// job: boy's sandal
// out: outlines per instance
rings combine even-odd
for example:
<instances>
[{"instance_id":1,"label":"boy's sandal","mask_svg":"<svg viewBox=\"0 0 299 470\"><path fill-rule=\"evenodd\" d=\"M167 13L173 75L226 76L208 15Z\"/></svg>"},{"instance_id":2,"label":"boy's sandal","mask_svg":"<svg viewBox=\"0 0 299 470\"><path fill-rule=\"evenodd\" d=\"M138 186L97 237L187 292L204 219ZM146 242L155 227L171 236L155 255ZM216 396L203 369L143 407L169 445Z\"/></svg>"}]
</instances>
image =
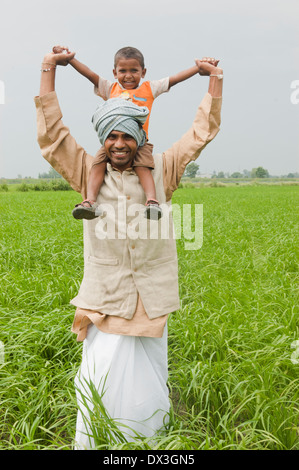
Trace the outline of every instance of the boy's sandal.
<instances>
[{"instance_id":1,"label":"boy's sandal","mask_svg":"<svg viewBox=\"0 0 299 470\"><path fill-rule=\"evenodd\" d=\"M153 199L150 199L146 201L146 207L144 215L147 218L153 220L159 220L162 216L162 210L159 205L159 203L158 201Z\"/></svg>"},{"instance_id":2,"label":"boy's sandal","mask_svg":"<svg viewBox=\"0 0 299 470\"><path fill-rule=\"evenodd\" d=\"M76 205L72 212L73 217L77 219L85 219L90 220L95 218L101 215L101 211L97 203L91 201L86 199L79 204Z\"/></svg>"}]
</instances>

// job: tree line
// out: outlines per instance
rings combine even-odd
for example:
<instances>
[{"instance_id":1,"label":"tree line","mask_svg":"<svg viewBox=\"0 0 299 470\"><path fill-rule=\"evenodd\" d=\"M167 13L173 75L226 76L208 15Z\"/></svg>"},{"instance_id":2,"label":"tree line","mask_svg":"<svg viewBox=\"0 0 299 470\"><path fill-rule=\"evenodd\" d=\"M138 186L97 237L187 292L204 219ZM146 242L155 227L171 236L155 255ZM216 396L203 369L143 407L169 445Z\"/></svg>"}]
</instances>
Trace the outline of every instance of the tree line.
<instances>
[{"instance_id":1,"label":"tree line","mask_svg":"<svg viewBox=\"0 0 299 470\"><path fill-rule=\"evenodd\" d=\"M211 176L213 178L267 178L271 177L268 170L260 166L256 168L252 168L252 171L247 170L243 170L243 173L239 172L234 172L231 174L225 173L222 171L220 171L216 174L215 170ZM199 170L199 166L196 162L192 162L187 165L183 177L194 178L200 175ZM280 177L295 178L299 178L299 173L290 173L287 175L283 175Z\"/></svg>"}]
</instances>

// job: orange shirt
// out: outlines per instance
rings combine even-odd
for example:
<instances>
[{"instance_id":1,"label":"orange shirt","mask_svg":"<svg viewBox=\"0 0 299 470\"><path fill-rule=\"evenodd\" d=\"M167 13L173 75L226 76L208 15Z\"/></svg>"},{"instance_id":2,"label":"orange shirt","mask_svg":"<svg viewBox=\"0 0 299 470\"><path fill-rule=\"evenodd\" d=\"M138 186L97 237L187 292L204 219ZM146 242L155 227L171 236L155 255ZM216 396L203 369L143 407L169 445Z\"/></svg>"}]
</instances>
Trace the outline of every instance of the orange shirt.
<instances>
[{"instance_id":1,"label":"orange shirt","mask_svg":"<svg viewBox=\"0 0 299 470\"><path fill-rule=\"evenodd\" d=\"M143 126L143 130L144 129L148 138L149 119L154 99L154 98L149 81L144 81L138 88L130 90L126 90L121 87L118 82L115 82L112 87L110 94L110 98L116 98L118 97L132 101L135 104L139 106L145 106L149 109L149 114L146 121Z\"/></svg>"},{"instance_id":2,"label":"orange shirt","mask_svg":"<svg viewBox=\"0 0 299 470\"><path fill-rule=\"evenodd\" d=\"M105 100L105 101L111 98L119 97L130 100L140 106L145 106L149 109L149 114L145 124L143 126L148 140L148 135L149 119L153 103L156 98L169 90L169 77L161 78L163 79L144 81L138 88L131 90L127 90L121 87L121 85L117 82L112 82L99 76L99 81L97 85L94 89L95 94Z\"/></svg>"}]
</instances>

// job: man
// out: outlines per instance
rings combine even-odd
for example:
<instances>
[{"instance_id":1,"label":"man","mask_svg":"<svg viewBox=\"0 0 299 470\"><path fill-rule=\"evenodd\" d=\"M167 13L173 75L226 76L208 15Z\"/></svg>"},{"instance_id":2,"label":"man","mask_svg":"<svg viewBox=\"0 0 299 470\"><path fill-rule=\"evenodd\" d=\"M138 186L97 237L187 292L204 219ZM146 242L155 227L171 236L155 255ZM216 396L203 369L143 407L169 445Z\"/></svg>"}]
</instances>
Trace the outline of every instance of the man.
<instances>
[{"instance_id":1,"label":"man","mask_svg":"<svg viewBox=\"0 0 299 470\"><path fill-rule=\"evenodd\" d=\"M151 437L162 427L169 408L167 382L167 315L179 308L177 260L175 240L170 236L166 238L135 237L129 235L136 224L136 206L145 204L145 196L132 165L138 146L138 137L128 128L111 127L107 130L103 113L96 113L93 120L98 133L101 137L109 160L104 182L98 197L98 202L107 209L107 226L114 226L108 237L103 237L102 218L84 221L84 274L78 295L70 302L77 307L72 330L76 333L79 341L84 340L82 363L76 379L77 395L79 407L76 438L78 448L95 448L94 432L88 423L88 408L93 408L90 389L94 386L102 396L103 404L110 417L116 419L124 433L132 440L135 434ZM56 65L66 65L75 55L67 50L66 54L47 54L42 65L40 96L35 98L38 124L38 141L44 158L85 198L88 178L93 159L75 140L61 120L62 116L55 91ZM197 158L203 149L219 132L223 75L222 70L208 60L197 61L200 74L210 76L208 92L199 107L191 129L169 149L161 155L155 156L155 167L153 174L159 201L163 204L170 204L172 196L188 163ZM162 224L163 217L158 221L150 221L149 224ZM116 116L118 112L116 107L109 116Z\"/></svg>"}]
</instances>

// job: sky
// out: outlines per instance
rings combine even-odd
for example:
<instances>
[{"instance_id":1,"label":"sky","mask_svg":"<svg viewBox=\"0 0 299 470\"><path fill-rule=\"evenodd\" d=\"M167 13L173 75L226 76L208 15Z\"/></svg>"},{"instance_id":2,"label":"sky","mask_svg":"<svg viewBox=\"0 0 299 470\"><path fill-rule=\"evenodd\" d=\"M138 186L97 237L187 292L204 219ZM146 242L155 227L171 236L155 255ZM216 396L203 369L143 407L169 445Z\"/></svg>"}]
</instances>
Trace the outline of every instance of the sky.
<instances>
[{"instance_id":1,"label":"sky","mask_svg":"<svg viewBox=\"0 0 299 470\"><path fill-rule=\"evenodd\" d=\"M230 173L263 166L272 175L281 175L299 171L299 30L298 26L299 0L215 0L211 2L199 0L152 0L148 2L133 0L106 2L99 0L52 0L48 3L35 0L1 0L0 13L1 22L0 33L1 48L0 73L0 178L32 177L49 170L49 164L42 158L36 139L36 120L34 98L39 92L41 62L44 56L56 44L66 45L75 52L77 58L103 77L113 80L113 56L119 48L129 45L139 48L145 56L147 79L156 79L171 75L192 66L195 58L206 56L216 57L224 72L223 104L221 130L214 140L204 150L197 161L202 174L222 171ZM149 137L157 154L167 150L190 127L197 108L208 89L208 78L197 75L173 87L169 93L161 95L154 103L150 122ZM91 123L91 116L102 99L94 94L92 85L70 66L57 68L56 89L63 115L63 120L77 141L93 156L100 145Z\"/></svg>"}]
</instances>

